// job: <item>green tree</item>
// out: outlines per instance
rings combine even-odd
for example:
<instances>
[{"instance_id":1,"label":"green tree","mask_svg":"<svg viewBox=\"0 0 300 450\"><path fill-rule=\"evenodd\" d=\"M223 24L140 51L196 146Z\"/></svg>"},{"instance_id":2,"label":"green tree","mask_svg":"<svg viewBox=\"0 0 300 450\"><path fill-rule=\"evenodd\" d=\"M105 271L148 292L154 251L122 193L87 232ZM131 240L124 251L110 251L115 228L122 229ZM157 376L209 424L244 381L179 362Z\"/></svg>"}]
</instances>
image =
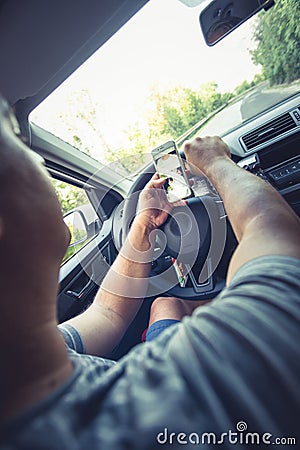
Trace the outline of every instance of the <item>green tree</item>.
<instances>
[{"instance_id":1,"label":"green tree","mask_svg":"<svg viewBox=\"0 0 300 450\"><path fill-rule=\"evenodd\" d=\"M300 9L299 0L276 0L275 5L268 12L262 12L259 16L254 36L257 43L257 48L252 51L253 62L262 66L263 74L273 84L287 83L300 78Z\"/></svg>"},{"instance_id":2,"label":"green tree","mask_svg":"<svg viewBox=\"0 0 300 450\"><path fill-rule=\"evenodd\" d=\"M237 86L236 87L234 90L234 94L236 95L240 95L264 81L265 79L263 74L256 74L253 79L253 80L249 82L246 80L245 80Z\"/></svg>"},{"instance_id":3,"label":"green tree","mask_svg":"<svg viewBox=\"0 0 300 450\"><path fill-rule=\"evenodd\" d=\"M152 91L150 98L153 107L147 117L148 128L151 130L151 137L150 141L155 141L157 136L162 142L162 137L169 138L171 137L175 139L181 135L193 125L228 101L234 95L230 93L221 94L218 90L217 84L213 82L209 82L200 86L198 91L180 86L161 92L157 89Z\"/></svg>"},{"instance_id":4,"label":"green tree","mask_svg":"<svg viewBox=\"0 0 300 450\"><path fill-rule=\"evenodd\" d=\"M214 82L205 83L197 90L181 86L177 86L164 90L157 86L153 87L149 95L145 100L145 115L140 120L124 130L124 140L121 148L110 148L106 143L99 127L98 109L102 110L99 104L94 104L89 93L85 90L74 93L70 99L70 112L62 118L67 127L72 133L70 142L78 148L101 160L104 164L109 164L112 169L124 176L130 176L151 161L150 151L156 146L169 139L176 139L182 135L200 121L229 101L236 95L241 93L262 80L258 75L252 82L245 81L238 86L234 92L220 93L218 89L218 85ZM77 193L71 195L66 188L60 186L58 192L64 211L71 209L77 202Z\"/></svg>"},{"instance_id":5,"label":"green tree","mask_svg":"<svg viewBox=\"0 0 300 450\"><path fill-rule=\"evenodd\" d=\"M75 186L73 186L65 182L53 179L52 178L52 182L57 196L61 205L63 215L78 206L83 205L88 203L88 199L84 190Z\"/></svg>"},{"instance_id":6,"label":"green tree","mask_svg":"<svg viewBox=\"0 0 300 450\"><path fill-rule=\"evenodd\" d=\"M192 89L180 86L176 86L166 90L162 90L155 85L145 102L148 106L144 119L132 125L125 131L126 141L125 145L121 148L114 150L105 151L105 159L113 169L126 176L133 173L148 163L151 159L150 153L152 148L169 139L176 139L202 119L228 101L233 97L233 93L229 93L221 94L216 83L212 82L202 85L197 91Z\"/></svg>"},{"instance_id":7,"label":"green tree","mask_svg":"<svg viewBox=\"0 0 300 450\"><path fill-rule=\"evenodd\" d=\"M202 119L228 101L233 97L232 93L221 94L216 83L212 82L200 86L199 90L195 90L180 86L176 86L166 90L161 90L158 86L153 87L149 97L145 100L148 107L143 121L141 120L128 128L125 132L127 139L124 146L116 150L110 150L105 152L105 158L110 164L113 169L126 176L133 173L145 165L151 160L150 153L152 148L169 139L176 139Z\"/></svg>"},{"instance_id":8,"label":"green tree","mask_svg":"<svg viewBox=\"0 0 300 450\"><path fill-rule=\"evenodd\" d=\"M150 141L149 132L147 128L145 130L145 123L139 123L132 124L127 130L124 131L124 145L120 148L107 150L104 155L106 163L114 170L125 177L134 173L142 166L147 164L149 162L148 153L151 146Z\"/></svg>"}]
</instances>

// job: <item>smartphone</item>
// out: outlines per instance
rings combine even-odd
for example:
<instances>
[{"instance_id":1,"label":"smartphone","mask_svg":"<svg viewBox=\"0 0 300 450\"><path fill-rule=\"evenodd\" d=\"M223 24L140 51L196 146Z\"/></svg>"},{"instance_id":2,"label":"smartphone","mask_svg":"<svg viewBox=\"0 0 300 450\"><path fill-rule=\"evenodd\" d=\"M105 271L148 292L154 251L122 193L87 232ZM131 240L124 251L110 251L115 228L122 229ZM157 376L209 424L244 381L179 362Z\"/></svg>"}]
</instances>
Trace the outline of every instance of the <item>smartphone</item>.
<instances>
[{"instance_id":1,"label":"smartphone","mask_svg":"<svg viewBox=\"0 0 300 450\"><path fill-rule=\"evenodd\" d=\"M169 141L164 144L153 149L151 153L153 158L156 170L161 178L166 178L166 181L164 185L168 201L172 203L176 202L176 201L190 197L192 194L187 177L186 172L187 169L185 161L182 160L174 141Z\"/></svg>"}]
</instances>

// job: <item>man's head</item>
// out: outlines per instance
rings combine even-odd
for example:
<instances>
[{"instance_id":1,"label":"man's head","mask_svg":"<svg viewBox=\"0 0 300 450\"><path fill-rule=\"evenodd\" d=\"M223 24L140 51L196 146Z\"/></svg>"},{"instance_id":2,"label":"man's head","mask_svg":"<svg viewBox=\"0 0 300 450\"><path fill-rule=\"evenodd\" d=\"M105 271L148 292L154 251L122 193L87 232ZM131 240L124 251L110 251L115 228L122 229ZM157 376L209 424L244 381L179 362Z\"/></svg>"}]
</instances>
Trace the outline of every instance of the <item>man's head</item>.
<instances>
[{"instance_id":1,"label":"man's head","mask_svg":"<svg viewBox=\"0 0 300 450\"><path fill-rule=\"evenodd\" d=\"M7 102L0 95L0 255L1 267L0 276L1 290L9 285L20 290L20 295L34 283L39 284L43 283L45 277L57 275L61 260L66 250L69 240L69 233L63 221L60 206L49 178L45 169L34 153L22 141L16 134L18 124Z\"/></svg>"}]
</instances>

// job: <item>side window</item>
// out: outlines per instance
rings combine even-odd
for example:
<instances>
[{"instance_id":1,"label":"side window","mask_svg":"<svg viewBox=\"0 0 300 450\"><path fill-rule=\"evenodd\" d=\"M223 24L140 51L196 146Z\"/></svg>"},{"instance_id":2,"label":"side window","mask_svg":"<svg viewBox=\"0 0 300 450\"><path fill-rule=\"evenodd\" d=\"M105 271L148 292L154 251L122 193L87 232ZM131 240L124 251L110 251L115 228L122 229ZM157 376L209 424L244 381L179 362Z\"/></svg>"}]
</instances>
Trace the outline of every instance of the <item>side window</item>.
<instances>
[{"instance_id":1,"label":"side window","mask_svg":"<svg viewBox=\"0 0 300 450\"><path fill-rule=\"evenodd\" d=\"M94 209L91 204L87 195L84 189L56 179L52 178L52 182L61 205L63 215L65 222L69 228L71 235L71 240L66 253L63 259L62 264L65 262L91 240L98 232L101 227L100 221Z\"/></svg>"}]
</instances>

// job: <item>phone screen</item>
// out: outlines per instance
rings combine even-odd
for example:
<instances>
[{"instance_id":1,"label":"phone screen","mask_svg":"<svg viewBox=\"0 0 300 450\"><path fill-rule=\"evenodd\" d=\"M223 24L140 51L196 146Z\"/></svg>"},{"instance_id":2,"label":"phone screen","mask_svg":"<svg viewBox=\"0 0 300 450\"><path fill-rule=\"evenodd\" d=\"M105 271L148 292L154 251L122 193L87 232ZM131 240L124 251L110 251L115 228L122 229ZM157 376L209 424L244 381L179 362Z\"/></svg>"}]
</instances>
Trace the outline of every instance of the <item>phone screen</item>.
<instances>
[{"instance_id":1,"label":"phone screen","mask_svg":"<svg viewBox=\"0 0 300 450\"><path fill-rule=\"evenodd\" d=\"M159 176L166 179L164 186L167 196L169 202L175 202L181 199L188 198L191 194L191 192L186 175L186 170L185 161L180 156L173 141L171 141L153 150L152 154L156 168Z\"/></svg>"}]
</instances>

